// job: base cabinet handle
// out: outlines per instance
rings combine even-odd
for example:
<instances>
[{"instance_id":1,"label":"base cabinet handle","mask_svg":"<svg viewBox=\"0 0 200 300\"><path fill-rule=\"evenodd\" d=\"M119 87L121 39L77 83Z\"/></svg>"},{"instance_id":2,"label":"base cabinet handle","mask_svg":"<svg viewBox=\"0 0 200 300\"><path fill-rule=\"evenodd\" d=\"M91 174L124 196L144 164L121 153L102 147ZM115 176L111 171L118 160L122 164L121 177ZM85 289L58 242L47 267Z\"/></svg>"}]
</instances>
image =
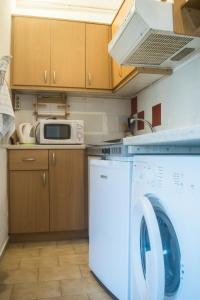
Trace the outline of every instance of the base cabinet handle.
<instances>
[{"instance_id":1,"label":"base cabinet handle","mask_svg":"<svg viewBox=\"0 0 200 300\"><path fill-rule=\"evenodd\" d=\"M37 159L33 158L22 158L22 161L27 162L35 161Z\"/></svg>"},{"instance_id":2,"label":"base cabinet handle","mask_svg":"<svg viewBox=\"0 0 200 300\"><path fill-rule=\"evenodd\" d=\"M46 184L46 173L44 172L42 176L43 182L44 187Z\"/></svg>"},{"instance_id":3,"label":"base cabinet handle","mask_svg":"<svg viewBox=\"0 0 200 300\"><path fill-rule=\"evenodd\" d=\"M56 156L54 152L53 151L52 158L52 162L54 166L56 163Z\"/></svg>"}]
</instances>

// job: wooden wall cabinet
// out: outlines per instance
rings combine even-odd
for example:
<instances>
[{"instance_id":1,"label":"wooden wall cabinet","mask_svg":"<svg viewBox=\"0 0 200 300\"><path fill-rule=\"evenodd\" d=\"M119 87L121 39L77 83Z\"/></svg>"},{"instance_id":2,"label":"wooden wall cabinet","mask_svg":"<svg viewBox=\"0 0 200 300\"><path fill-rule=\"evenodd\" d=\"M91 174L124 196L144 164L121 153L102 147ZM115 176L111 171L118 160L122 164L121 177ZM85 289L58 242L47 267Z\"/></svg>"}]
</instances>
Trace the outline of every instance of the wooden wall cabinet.
<instances>
[{"instance_id":1,"label":"wooden wall cabinet","mask_svg":"<svg viewBox=\"0 0 200 300\"><path fill-rule=\"evenodd\" d=\"M13 42L12 47L13 51L12 56L13 56L12 71L12 85L47 86L50 84L50 23L48 19L35 18L23 17L13 17Z\"/></svg>"},{"instance_id":2,"label":"wooden wall cabinet","mask_svg":"<svg viewBox=\"0 0 200 300\"><path fill-rule=\"evenodd\" d=\"M85 88L85 23L77 22L54 20L50 20L51 26L51 85L57 87L70 87Z\"/></svg>"},{"instance_id":3,"label":"wooden wall cabinet","mask_svg":"<svg viewBox=\"0 0 200 300\"><path fill-rule=\"evenodd\" d=\"M179 34L196 36L200 37L200 1L198 0L174 0L173 10L174 24L174 31Z\"/></svg>"},{"instance_id":4,"label":"wooden wall cabinet","mask_svg":"<svg viewBox=\"0 0 200 300\"><path fill-rule=\"evenodd\" d=\"M10 230L10 234L55 232L80 231L87 229L85 194L85 154L84 150L9 150L9 184Z\"/></svg>"},{"instance_id":5,"label":"wooden wall cabinet","mask_svg":"<svg viewBox=\"0 0 200 300\"><path fill-rule=\"evenodd\" d=\"M110 38L110 26L97 24L86 24L86 88L103 89L111 89L111 59L108 53L108 45Z\"/></svg>"},{"instance_id":6,"label":"wooden wall cabinet","mask_svg":"<svg viewBox=\"0 0 200 300\"><path fill-rule=\"evenodd\" d=\"M125 67L121 65L119 65L113 58L112 63L113 83L113 87L115 88L116 86L120 84L120 82L124 80L128 75L136 69L137 68L131 67ZM122 5L112 24L112 37L114 36L124 21L127 14L132 5L133 1L131 0L125 0Z\"/></svg>"},{"instance_id":7,"label":"wooden wall cabinet","mask_svg":"<svg viewBox=\"0 0 200 300\"><path fill-rule=\"evenodd\" d=\"M106 25L90 24L80 22L45 19L32 17L15 16L13 19L13 45L12 43L13 67L12 80L13 88L16 86L36 86L56 88L76 88L99 89L111 89L111 61L107 49L110 36L110 26Z\"/></svg>"}]
</instances>

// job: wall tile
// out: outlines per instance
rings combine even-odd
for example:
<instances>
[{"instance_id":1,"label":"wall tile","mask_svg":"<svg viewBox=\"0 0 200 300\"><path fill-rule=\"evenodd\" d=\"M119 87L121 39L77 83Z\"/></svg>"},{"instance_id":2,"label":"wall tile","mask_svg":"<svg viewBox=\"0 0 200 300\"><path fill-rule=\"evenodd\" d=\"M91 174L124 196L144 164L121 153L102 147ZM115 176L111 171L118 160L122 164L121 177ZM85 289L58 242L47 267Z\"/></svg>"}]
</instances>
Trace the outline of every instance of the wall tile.
<instances>
[{"instance_id":1,"label":"wall tile","mask_svg":"<svg viewBox=\"0 0 200 300\"><path fill-rule=\"evenodd\" d=\"M131 99L131 112L132 116L133 114L137 114L138 110L138 104L137 97L133 97L135 98Z\"/></svg>"},{"instance_id":2,"label":"wall tile","mask_svg":"<svg viewBox=\"0 0 200 300\"><path fill-rule=\"evenodd\" d=\"M152 107L152 125L153 127L160 126L161 124L161 104L162 103L158 104Z\"/></svg>"},{"instance_id":3,"label":"wall tile","mask_svg":"<svg viewBox=\"0 0 200 300\"><path fill-rule=\"evenodd\" d=\"M144 122L140 121L138 121L137 124L137 129L140 130L144 130ZM138 113L137 116L139 118L144 119L144 111L142 111Z\"/></svg>"}]
</instances>

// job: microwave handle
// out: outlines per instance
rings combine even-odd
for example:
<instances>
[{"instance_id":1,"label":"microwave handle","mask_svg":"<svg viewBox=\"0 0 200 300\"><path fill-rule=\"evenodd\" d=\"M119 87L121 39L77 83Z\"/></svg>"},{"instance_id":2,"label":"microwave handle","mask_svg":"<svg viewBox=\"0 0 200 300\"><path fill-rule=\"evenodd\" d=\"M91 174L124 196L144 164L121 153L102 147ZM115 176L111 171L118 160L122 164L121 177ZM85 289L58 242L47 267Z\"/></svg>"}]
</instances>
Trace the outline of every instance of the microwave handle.
<instances>
[{"instance_id":1,"label":"microwave handle","mask_svg":"<svg viewBox=\"0 0 200 300\"><path fill-rule=\"evenodd\" d=\"M52 162L54 166L56 163L56 156L54 151L52 154Z\"/></svg>"}]
</instances>

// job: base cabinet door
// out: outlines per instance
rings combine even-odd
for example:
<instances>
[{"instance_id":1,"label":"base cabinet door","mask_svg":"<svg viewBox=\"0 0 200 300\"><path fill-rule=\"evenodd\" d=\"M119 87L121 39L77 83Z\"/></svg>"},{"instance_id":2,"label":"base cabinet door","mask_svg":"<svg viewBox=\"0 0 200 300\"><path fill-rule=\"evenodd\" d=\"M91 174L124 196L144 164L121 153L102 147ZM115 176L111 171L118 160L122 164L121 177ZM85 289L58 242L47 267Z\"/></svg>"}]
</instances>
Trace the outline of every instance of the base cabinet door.
<instances>
[{"instance_id":1,"label":"base cabinet door","mask_svg":"<svg viewBox=\"0 0 200 300\"><path fill-rule=\"evenodd\" d=\"M50 232L63 231L67 231L82 230L86 229L86 220L85 213L86 215L84 182L83 178L85 178L84 174L85 154L83 150L51 150L49 153L49 165L50 187Z\"/></svg>"},{"instance_id":2,"label":"base cabinet door","mask_svg":"<svg viewBox=\"0 0 200 300\"><path fill-rule=\"evenodd\" d=\"M10 185L10 233L30 233L49 232L49 199L48 176L48 171L34 171L10 171L9 177Z\"/></svg>"}]
</instances>

